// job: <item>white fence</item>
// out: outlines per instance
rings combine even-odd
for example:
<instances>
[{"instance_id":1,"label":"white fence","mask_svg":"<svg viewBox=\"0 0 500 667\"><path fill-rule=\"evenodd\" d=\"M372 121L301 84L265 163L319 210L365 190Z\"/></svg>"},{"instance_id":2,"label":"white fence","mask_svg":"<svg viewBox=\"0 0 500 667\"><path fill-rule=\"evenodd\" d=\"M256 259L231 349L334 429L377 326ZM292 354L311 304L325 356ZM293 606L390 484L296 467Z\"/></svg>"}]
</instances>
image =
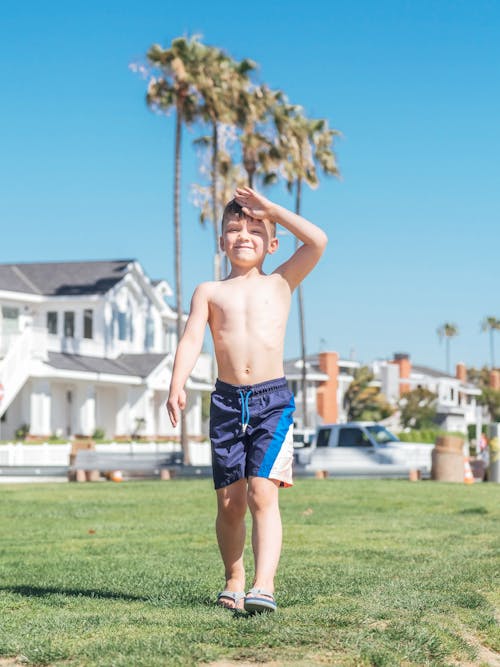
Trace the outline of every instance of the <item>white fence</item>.
<instances>
[{"instance_id":1,"label":"white fence","mask_svg":"<svg viewBox=\"0 0 500 667\"><path fill-rule=\"evenodd\" d=\"M38 445L27 445L20 443L0 444L0 467L17 466L62 466L69 465L69 460L71 449L71 443L63 444L51 444L45 443ZM171 442L163 443L113 443L107 444L98 444L94 447L99 451L117 453L127 452L136 453L146 452L165 453L180 451L180 444ZM189 442L190 454L192 465L197 466L204 466L211 465L211 451L209 442L197 443Z\"/></svg>"}]
</instances>

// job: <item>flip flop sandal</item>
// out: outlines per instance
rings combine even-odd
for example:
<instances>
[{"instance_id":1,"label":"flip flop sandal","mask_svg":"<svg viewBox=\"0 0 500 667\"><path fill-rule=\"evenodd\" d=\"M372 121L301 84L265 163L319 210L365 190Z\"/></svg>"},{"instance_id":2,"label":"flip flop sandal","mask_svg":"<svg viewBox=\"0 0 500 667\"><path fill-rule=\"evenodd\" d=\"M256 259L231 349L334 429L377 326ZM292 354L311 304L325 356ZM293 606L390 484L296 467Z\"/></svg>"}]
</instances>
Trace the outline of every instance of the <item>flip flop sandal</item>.
<instances>
[{"instance_id":1,"label":"flip flop sandal","mask_svg":"<svg viewBox=\"0 0 500 667\"><path fill-rule=\"evenodd\" d=\"M240 601L245 598L245 592L235 592L227 590L224 590L217 595L217 606L222 607L231 611L241 611L241 609L237 606ZM224 604L223 599L234 600L234 607Z\"/></svg>"},{"instance_id":2,"label":"flip flop sandal","mask_svg":"<svg viewBox=\"0 0 500 667\"><path fill-rule=\"evenodd\" d=\"M250 589L245 597L244 604L244 610L250 613L273 612L277 610L277 605L275 601L274 594L263 589L255 588Z\"/></svg>"}]
</instances>

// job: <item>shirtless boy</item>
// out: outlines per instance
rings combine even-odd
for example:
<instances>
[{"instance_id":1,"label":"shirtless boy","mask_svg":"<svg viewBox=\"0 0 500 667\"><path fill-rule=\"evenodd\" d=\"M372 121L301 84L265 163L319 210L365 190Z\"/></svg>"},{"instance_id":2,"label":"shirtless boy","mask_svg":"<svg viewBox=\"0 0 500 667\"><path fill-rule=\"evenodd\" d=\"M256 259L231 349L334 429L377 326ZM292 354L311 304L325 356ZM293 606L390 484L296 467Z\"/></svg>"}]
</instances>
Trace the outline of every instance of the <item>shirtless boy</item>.
<instances>
[{"instance_id":1,"label":"shirtless boy","mask_svg":"<svg viewBox=\"0 0 500 667\"><path fill-rule=\"evenodd\" d=\"M235 197L224 209L220 245L230 261L231 271L226 280L201 283L196 289L192 298L190 314L176 353L167 407L171 422L176 427L180 412L186 405L185 383L201 350L207 321L213 338L218 368L218 378L211 402L210 421L213 473L218 505L216 533L225 570L226 586L218 598L218 604L231 609L245 609L250 612L275 611L274 580L281 552L282 530L278 499L278 487L292 485L293 440L292 433L294 402L284 379L283 359L284 339L292 292L319 261L328 240L323 231L303 218L270 201L249 187L236 189ZM271 274L265 274L262 268L265 257L277 251L276 222L295 235L302 243L295 253ZM255 565L253 587L245 594L245 574L243 560L245 537L245 515L248 506L252 519L252 543Z\"/></svg>"}]
</instances>

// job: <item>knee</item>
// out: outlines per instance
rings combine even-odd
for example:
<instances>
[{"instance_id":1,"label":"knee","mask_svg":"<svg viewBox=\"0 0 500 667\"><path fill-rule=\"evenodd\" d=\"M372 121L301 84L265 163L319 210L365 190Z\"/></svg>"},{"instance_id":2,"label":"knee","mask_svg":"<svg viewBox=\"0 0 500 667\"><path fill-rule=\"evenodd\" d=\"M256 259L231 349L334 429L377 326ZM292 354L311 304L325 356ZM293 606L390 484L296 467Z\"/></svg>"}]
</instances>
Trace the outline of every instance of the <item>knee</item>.
<instances>
[{"instance_id":1,"label":"knee","mask_svg":"<svg viewBox=\"0 0 500 667\"><path fill-rule=\"evenodd\" d=\"M260 487L254 488L250 487L248 491L248 505L251 513L254 514L264 510L268 509L273 502L274 494L267 492L267 490Z\"/></svg>"},{"instance_id":2,"label":"knee","mask_svg":"<svg viewBox=\"0 0 500 667\"><path fill-rule=\"evenodd\" d=\"M244 517L246 512L247 506L246 498L242 497L235 497L227 496L220 499L218 508L220 517L221 515L226 521L233 522L240 522Z\"/></svg>"}]
</instances>

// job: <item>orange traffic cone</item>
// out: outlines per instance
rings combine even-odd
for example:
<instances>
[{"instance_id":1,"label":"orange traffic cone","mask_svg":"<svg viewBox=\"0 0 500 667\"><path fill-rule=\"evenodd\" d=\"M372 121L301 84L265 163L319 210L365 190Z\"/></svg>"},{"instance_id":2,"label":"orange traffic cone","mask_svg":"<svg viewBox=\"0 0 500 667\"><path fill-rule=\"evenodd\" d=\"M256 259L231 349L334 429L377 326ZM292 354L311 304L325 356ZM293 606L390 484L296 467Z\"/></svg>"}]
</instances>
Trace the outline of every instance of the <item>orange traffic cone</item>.
<instances>
[{"instance_id":1,"label":"orange traffic cone","mask_svg":"<svg viewBox=\"0 0 500 667\"><path fill-rule=\"evenodd\" d=\"M469 457L464 457L464 483L467 484L473 484L474 482L474 478L470 464L469 459Z\"/></svg>"}]
</instances>

